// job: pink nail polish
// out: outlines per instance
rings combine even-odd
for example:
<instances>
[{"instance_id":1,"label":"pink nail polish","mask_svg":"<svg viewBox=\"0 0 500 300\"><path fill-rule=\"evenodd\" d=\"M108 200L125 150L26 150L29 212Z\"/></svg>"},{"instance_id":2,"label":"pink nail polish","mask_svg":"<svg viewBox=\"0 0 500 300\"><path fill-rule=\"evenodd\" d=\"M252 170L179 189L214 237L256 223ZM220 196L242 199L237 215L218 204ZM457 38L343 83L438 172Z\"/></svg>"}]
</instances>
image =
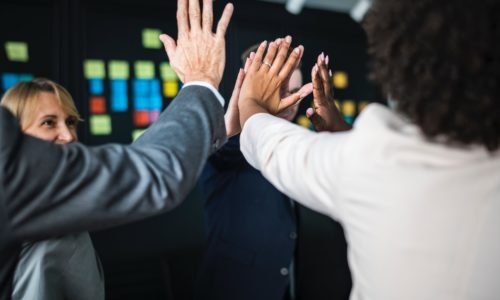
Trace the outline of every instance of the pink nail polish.
<instances>
[{"instance_id":1,"label":"pink nail polish","mask_svg":"<svg viewBox=\"0 0 500 300\"><path fill-rule=\"evenodd\" d=\"M331 70L329 70L329 76L332 77L333 75L333 74Z\"/></svg>"},{"instance_id":2,"label":"pink nail polish","mask_svg":"<svg viewBox=\"0 0 500 300\"><path fill-rule=\"evenodd\" d=\"M327 66L329 63L329 56L327 55L325 59L325 62Z\"/></svg>"}]
</instances>

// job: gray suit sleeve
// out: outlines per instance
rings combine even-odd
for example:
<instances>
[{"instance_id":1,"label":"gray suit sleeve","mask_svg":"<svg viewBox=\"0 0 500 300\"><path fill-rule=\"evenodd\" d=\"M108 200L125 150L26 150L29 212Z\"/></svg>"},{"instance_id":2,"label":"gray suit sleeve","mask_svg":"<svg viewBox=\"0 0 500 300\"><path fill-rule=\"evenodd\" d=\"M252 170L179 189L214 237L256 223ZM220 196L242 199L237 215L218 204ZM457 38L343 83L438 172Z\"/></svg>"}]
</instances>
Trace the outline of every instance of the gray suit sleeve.
<instances>
[{"instance_id":1,"label":"gray suit sleeve","mask_svg":"<svg viewBox=\"0 0 500 300\"><path fill-rule=\"evenodd\" d=\"M223 117L223 109L214 94L206 87L190 86L183 89L155 123L132 145L108 145L97 147L86 147L79 143L61 146L35 139L21 133L14 118L4 109L0 109L0 246L15 242L40 239L74 232L104 228L136 220L172 209L181 202L194 185L208 156L225 142L226 136Z\"/></svg>"}]
</instances>

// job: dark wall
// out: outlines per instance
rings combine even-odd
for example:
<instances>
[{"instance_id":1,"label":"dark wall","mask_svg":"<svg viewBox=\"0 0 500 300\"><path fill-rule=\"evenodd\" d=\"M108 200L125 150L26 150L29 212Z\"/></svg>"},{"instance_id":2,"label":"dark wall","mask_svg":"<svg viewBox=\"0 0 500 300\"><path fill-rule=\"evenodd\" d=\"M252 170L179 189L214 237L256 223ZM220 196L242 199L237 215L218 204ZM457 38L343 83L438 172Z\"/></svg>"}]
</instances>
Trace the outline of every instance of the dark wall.
<instances>
[{"instance_id":1,"label":"dark wall","mask_svg":"<svg viewBox=\"0 0 500 300\"><path fill-rule=\"evenodd\" d=\"M145 49L140 41L143 28L157 28L173 36L176 31L175 9L177 1L169 0L30 0L1 0L0 5L0 79L6 74L41 76L53 79L67 87L86 121L79 130L80 141L92 145L108 142L130 143L132 130L148 127L134 125L134 61L145 60L154 62L156 77L160 77L159 64L167 60L163 49ZM110 230L93 233L94 242L104 265L109 299L190 299L193 281L203 247L203 204L200 192L196 188L181 207L169 213L137 223ZM305 81L310 81L310 71L318 54L323 51L330 55L332 69L348 73L349 84L346 88L336 89L335 96L341 105L347 101L356 104L355 116L361 109L358 103L379 101L376 89L367 82L366 40L362 29L346 14L306 9L298 16L288 14L281 5L257 1L235 0L235 13L227 35L227 67L220 89L223 96L229 99L240 63L240 53L249 46L265 39L269 40L289 34L293 36L295 45L302 43L306 49L302 66ZM347 268L345 253L346 247L341 227L330 219L299 206L299 243L297 251L298 273L297 288L299 299L347 299L351 283ZM112 60L125 60L130 66L130 76L126 79L128 110L121 112L112 111L110 104L112 79L106 76L102 80L104 89L99 95L107 101L104 114L109 116L112 130L109 134L93 134L90 127L93 114L88 101L92 95L89 80L84 75L84 63L85 59L97 59L107 63ZM4 44L9 41L23 41L28 44L29 62L9 61ZM217 19L227 1L215 1ZM166 107L173 97L162 95L161 106ZM310 104L310 98L301 103L301 114ZM0 94L6 90L0 85Z\"/></svg>"}]
</instances>

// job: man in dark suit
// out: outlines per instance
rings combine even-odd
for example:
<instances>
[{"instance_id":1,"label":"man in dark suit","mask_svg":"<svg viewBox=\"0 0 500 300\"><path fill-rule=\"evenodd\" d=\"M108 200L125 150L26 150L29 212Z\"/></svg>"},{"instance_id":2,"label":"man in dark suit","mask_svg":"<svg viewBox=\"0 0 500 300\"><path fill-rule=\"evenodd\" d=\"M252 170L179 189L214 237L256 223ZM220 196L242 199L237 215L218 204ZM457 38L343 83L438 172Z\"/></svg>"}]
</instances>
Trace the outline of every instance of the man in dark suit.
<instances>
[{"instance_id":1,"label":"man in dark suit","mask_svg":"<svg viewBox=\"0 0 500 300\"><path fill-rule=\"evenodd\" d=\"M201 14L198 1L179 0L177 16L179 33L177 42L165 35L161 37L171 64L185 85L177 97L155 123L132 146L110 145L90 148L78 143L63 147L22 134L16 120L9 111L0 107L0 299L10 299L12 272L19 253L19 246L22 242L42 239L74 232L99 229L133 221L166 211L178 205L194 185L209 154L225 142L226 134L223 118L223 100L217 90L222 77L225 61L225 42L224 37L233 9L232 5L227 5L214 35L212 31L212 0L205 0Z\"/></svg>"},{"instance_id":2,"label":"man in dark suit","mask_svg":"<svg viewBox=\"0 0 500 300\"><path fill-rule=\"evenodd\" d=\"M226 145L210 157L200 179L205 197L205 211L207 227L207 243L196 286L196 299L240 300L249 299L272 300L293 299L293 261L297 237L297 229L294 204L292 200L272 186L259 171L248 164L240 150L239 135L232 136ZM227 132L231 134L231 119L237 119L232 113L238 113L232 110L232 105L238 102L238 90L245 74L240 70L234 92L225 117ZM282 96L290 95L297 92L302 86L303 82L299 64L290 77L287 90ZM291 122L297 114L298 104L284 111L279 116ZM245 64L251 52L257 50L258 44L243 52L242 60Z\"/></svg>"}]
</instances>

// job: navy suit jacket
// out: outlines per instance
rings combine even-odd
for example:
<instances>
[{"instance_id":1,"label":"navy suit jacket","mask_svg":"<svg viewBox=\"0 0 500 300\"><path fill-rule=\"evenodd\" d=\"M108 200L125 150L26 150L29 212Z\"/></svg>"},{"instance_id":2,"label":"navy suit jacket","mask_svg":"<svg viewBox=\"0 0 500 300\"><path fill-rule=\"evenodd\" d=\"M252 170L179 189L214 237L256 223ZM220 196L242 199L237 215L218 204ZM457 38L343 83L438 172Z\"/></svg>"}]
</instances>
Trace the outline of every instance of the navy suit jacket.
<instances>
[{"instance_id":1,"label":"navy suit jacket","mask_svg":"<svg viewBox=\"0 0 500 300\"><path fill-rule=\"evenodd\" d=\"M240 300L245 299L274 300L283 298L289 283L289 268L293 258L297 236L295 214L290 199L276 189L255 169L248 164L239 149L239 135L230 139L226 145L209 158L201 177L201 181L205 198L205 210L207 225L207 247L195 290L197 299Z\"/></svg>"}]
</instances>

